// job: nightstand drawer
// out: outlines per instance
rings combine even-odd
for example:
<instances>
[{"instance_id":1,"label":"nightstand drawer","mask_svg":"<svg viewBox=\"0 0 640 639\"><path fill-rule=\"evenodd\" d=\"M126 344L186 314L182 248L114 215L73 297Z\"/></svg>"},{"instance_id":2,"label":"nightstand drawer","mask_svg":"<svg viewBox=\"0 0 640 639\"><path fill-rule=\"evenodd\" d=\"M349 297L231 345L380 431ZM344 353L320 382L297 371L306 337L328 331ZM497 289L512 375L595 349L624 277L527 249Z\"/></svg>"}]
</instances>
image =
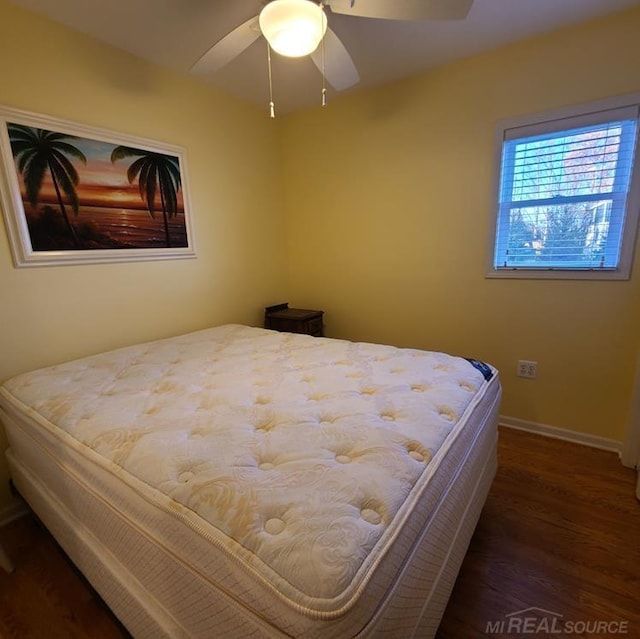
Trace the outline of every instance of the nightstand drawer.
<instances>
[{"instance_id":1,"label":"nightstand drawer","mask_svg":"<svg viewBox=\"0 0 640 639\"><path fill-rule=\"evenodd\" d=\"M323 311L317 310L289 308L287 303L265 308L265 328L279 331L306 334L319 337L323 335Z\"/></svg>"},{"instance_id":2,"label":"nightstand drawer","mask_svg":"<svg viewBox=\"0 0 640 639\"><path fill-rule=\"evenodd\" d=\"M308 334L316 336L322 336L323 330L323 320L322 316L319 316L310 320L306 323L305 332Z\"/></svg>"}]
</instances>

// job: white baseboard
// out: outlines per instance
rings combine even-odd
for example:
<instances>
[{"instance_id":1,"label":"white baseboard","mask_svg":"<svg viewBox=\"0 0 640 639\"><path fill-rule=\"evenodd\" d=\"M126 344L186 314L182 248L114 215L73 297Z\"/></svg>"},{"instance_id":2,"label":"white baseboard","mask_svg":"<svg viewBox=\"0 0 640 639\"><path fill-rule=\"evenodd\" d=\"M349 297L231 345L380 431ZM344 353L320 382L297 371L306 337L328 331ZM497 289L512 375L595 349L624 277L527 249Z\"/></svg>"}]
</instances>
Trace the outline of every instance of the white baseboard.
<instances>
[{"instance_id":1,"label":"white baseboard","mask_svg":"<svg viewBox=\"0 0 640 639\"><path fill-rule=\"evenodd\" d=\"M594 435L524 420L501 415L499 418L500 425L566 441L601 449L615 452L621 457L623 446L623 442Z\"/></svg>"},{"instance_id":2,"label":"white baseboard","mask_svg":"<svg viewBox=\"0 0 640 639\"><path fill-rule=\"evenodd\" d=\"M15 503L0 510L0 527L5 525L16 519L28 514L29 510L25 503L21 501L16 501Z\"/></svg>"}]
</instances>

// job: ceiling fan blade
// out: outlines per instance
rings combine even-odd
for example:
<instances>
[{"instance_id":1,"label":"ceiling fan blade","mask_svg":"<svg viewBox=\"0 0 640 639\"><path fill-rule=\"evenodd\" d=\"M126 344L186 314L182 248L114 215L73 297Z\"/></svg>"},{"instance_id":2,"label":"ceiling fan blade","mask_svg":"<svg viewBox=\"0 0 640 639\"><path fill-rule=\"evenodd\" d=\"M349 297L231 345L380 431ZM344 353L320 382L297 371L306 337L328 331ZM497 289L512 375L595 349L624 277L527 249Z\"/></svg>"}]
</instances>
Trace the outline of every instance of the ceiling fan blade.
<instances>
[{"instance_id":1,"label":"ceiling fan blade","mask_svg":"<svg viewBox=\"0 0 640 639\"><path fill-rule=\"evenodd\" d=\"M255 16L236 28L225 36L210 48L190 69L191 73L204 74L212 74L230 62L258 39L261 35L258 20L258 16Z\"/></svg>"},{"instance_id":2,"label":"ceiling fan blade","mask_svg":"<svg viewBox=\"0 0 640 639\"><path fill-rule=\"evenodd\" d=\"M312 60L322 73L324 66L324 75L326 79L333 88L339 91L344 90L358 83L360 79L358 72L350 55L343 44L334 31L328 28L324 37L324 42L311 55ZM324 65L323 62L323 47L324 49Z\"/></svg>"},{"instance_id":3,"label":"ceiling fan blade","mask_svg":"<svg viewBox=\"0 0 640 639\"><path fill-rule=\"evenodd\" d=\"M334 13L363 17L394 20L413 21L446 20L462 19L466 17L474 0L325 0L325 4L329 6Z\"/></svg>"}]
</instances>

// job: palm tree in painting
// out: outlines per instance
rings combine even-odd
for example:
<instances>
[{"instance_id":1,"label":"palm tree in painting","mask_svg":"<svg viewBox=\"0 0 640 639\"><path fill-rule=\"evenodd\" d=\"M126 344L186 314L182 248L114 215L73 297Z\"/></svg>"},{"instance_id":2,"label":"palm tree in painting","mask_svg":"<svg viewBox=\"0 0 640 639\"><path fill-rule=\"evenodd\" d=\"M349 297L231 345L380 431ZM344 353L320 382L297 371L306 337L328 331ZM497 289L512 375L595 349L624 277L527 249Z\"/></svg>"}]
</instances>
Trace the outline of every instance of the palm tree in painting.
<instances>
[{"instance_id":1,"label":"palm tree in painting","mask_svg":"<svg viewBox=\"0 0 640 639\"><path fill-rule=\"evenodd\" d=\"M156 204L156 194L159 193L167 247L171 247L171 241L169 229L169 219L178 215L178 199L177 195L181 186L181 179L178 158L162 154L124 146L117 146L110 155L112 163L124 158L131 157L137 158L130 165L127 171L127 178L131 185L137 178L140 196L146 205L151 217L155 219Z\"/></svg>"},{"instance_id":2,"label":"palm tree in painting","mask_svg":"<svg viewBox=\"0 0 640 639\"><path fill-rule=\"evenodd\" d=\"M87 160L84 154L75 146L69 143L75 136L17 124L9 123L7 127L13 155L17 168L23 178L27 199L34 209L38 204L45 174L49 170L62 216L75 246L79 248L79 242L74 227L69 218L63 196L63 192L76 216L78 212L78 200L76 189L79 180L78 173L70 158L74 158L86 164Z\"/></svg>"}]
</instances>

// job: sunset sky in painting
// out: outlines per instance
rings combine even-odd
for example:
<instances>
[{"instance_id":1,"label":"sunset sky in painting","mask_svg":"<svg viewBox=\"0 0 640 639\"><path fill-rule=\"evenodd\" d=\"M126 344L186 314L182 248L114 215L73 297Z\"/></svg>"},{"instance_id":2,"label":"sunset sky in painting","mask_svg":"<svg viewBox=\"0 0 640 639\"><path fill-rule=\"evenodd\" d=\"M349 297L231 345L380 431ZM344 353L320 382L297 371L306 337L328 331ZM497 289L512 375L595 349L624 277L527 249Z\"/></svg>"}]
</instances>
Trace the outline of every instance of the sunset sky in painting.
<instances>
[{"instance_id":1,"label":"sunset sky in painting","mask_svg":"<svg viewBox=\"0 0 640 639\"><path fill-rule=\"evenodd\" d=\"M79 175L79 182L76 188L80 206L95 206L128 209L141 209L146 210L146 206L139 193L137 179L133 184L129 184L126 173L128 168L137 158L127 157L112 163L110 157L113 150L118 145L86 138L71 138L66 141L78 148L87 158L87 165L74 158L70 158ZM44 178L40 195L41 202L57 202L50 173L47 171ZM182 188L178 193L179 210L183 210L182 195ZM25 192L20 178L22 192ZM158 195L157 200L159 206L160 200Z\"/></svg>"}]
</instances>

